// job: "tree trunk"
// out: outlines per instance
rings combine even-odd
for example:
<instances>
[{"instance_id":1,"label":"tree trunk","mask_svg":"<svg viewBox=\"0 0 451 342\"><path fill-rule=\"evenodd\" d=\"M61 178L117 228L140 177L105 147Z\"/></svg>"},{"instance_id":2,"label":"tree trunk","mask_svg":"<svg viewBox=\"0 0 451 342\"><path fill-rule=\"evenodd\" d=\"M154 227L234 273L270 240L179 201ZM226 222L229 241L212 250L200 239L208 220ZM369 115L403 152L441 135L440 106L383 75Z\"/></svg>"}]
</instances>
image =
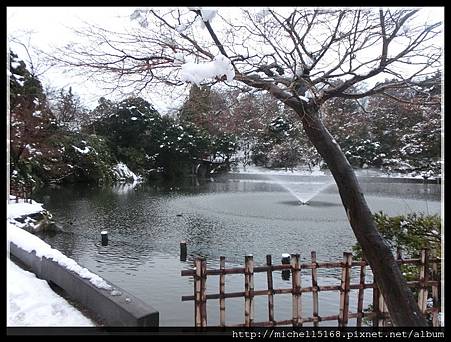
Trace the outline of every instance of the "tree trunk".
<instances>
[{"instance_id":1,"label":"tree trunk","mask_svg":"<svg viewBox=\"0 0 451 342\"><path fill-rule=\"evenodd\" d=\"M413 296L412 291L408 288L389 246L385 242L378 231L353 169L339 146L328 131L319 117L319 109L312 106L307 107L300 103L295 110L301 118L305 132L327 164L336 182L344 208L354 233L371 268L377 280L377 284L381 291L385 300L394 326L427 326L426 320L422 314Z\"/></svg>"}]
</instances>

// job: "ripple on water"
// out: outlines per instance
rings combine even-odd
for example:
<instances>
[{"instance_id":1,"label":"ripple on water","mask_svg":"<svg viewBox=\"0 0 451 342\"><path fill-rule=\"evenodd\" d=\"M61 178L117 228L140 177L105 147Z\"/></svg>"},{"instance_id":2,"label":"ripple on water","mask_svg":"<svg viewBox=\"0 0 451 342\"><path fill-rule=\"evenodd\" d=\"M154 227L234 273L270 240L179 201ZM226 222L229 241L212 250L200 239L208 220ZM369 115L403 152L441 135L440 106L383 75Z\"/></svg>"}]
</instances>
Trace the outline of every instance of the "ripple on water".
<instances>
[{"instance_id":1,"label":"ripple on water","mask_svg":"<svg viewBox=\"0 0 451 342\"><path fill-rule=\"evenodd\" d=\"M184 192L162 193L145 186L126 193L117 193L107 190L60 189L43 201L45 206L63 226L66 232L44 237L46 241L83 265L154 306L160 313L161 325L193 325L193 302L180 302L181 295L190 295L194 289L192 277L180 277L180 270L193 267L195 256L206 256L208 268L218 268L219 256L226 256L227 267L242 266L246 254L252 253L256 264L264 264L266 255L271 253L275 264L283 253L300 253L302 262L308 262L312 249L317 252L318 261L341 261L343 251L350 250L355 240L337 192L331 186L310 200L310 205L298 205L297 199L275 184L260 182L225 182L212 183ZM405 188L392 183L363 185L365 196L372 211L384 210L389 215L418 211L440 213L440 202L413 198L413 193L422 191L421 185L408 185L410 198L402 198ZM322 293L320 297L321 315L336 314L338 306L338 292ZM243 308L242 300L229 300L227 306L227 314L231 321L242 322ZM320 285L339 284L340 269L317 270L320 277ZM291 307L291 296L277 296L276 315L281 319L287 318L286 307ZM227 282L227 291L243 291L243 276L231 275ZM282 279L282 272L274 272L274 285L281 288L290 287L291 280ZM179 243L182 239L187 241L188 255L186 261L179 261ZM209 321L213 322L218 316L217 303L208 304ZM101 230L107 230L109 235L109 246L100 245ZM208 281L208 292L217 289L218 277L211 277ZM256 277L256 289L264 289L267 283L262 274L261 279ZM302 272L302 284L310 284L310 272ZM309 313L311 300L305 295L305 310ZM264 302L255 304L260 307L259 316L264 311ZM353 306L357 297L352 293L350 301ZM353 271L352 276L358 282L358 273ZM365 291L365 296L371 296L371 291Z\"/></svg>"}]
</instances>

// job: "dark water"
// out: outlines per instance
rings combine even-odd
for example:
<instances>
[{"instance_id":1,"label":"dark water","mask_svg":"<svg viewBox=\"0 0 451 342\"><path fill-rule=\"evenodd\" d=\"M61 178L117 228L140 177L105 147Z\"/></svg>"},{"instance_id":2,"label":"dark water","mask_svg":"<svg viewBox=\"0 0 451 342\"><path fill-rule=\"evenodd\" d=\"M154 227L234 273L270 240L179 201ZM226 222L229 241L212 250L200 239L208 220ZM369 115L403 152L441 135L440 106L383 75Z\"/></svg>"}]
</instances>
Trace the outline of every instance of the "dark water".
<instances>
[{"instance_id":1,"label":"dark water","mask_svg":"<svg viewBox=\"0 0 451 342\"><path fill-rule=\"evenodd\" d=\"M241 175L235 174L200 183L190 180L183 184L162 186L149 184L125 185L103 188L81 185L47 188L36 194L36 200L42 202L63 228L64 233L42 236L47 242L92 271L132 293L160 311L160 325L193 326L193 302L181 302L181 296L193 294L193 281L191 277L181 277L180 270L192 268L194 256L200 255L207 258L208 268L217 268L220 255L226 256L226 267L242 266L245 254L253 254L256 265L265 264L265 254L272 254L274 262L278 264L282 253L300 253L302 261L308 261L312 250L317 252L318 261L341 261L344 251L350 251L355 239L338 196L336 187L332 182L310 201L310 205L299 206L298 201L284 186L298 187L307 182L328 182L328 178L297 176L271 178L258 175ZM362 188L372 211L382 210L390 215L413 212L440 213L440 185L370 179L362 183ZM320 292L320 316L339 314L339 292ZM226 299L226 318L228 324L244 322L244 299ZM275 295L275 320L291 319L291 295ZM319 271L319 285L340 285L339 269ZM226 277L226 292L244 291L244 275L231 275ZM255 321L267 320L267 298L262 296L255 299ZM218 324L219 304L217 300L207 301L208 324ZM274 288L291 288L291 280L284 280L279 272L274 275ZM207 281L207 293L218 293L219 276L212 276ZM188 246L188 261L180 261L178 243L186 239ZM303 315L312 315L311 294L303 294ZM266 289L266 274L255 274L255 290ZM100 233L103 229L109 232L109 246L100 246ZM302 272L302 285L310 286L310 272ZM355 313L357 292L351 292L350 309ZM371 290L365 293L365 306L371 302ZM358 279L357 269L352 269L353 280ZM324 325L336 325L335 321Z\"/></svg>"}]
</instances>

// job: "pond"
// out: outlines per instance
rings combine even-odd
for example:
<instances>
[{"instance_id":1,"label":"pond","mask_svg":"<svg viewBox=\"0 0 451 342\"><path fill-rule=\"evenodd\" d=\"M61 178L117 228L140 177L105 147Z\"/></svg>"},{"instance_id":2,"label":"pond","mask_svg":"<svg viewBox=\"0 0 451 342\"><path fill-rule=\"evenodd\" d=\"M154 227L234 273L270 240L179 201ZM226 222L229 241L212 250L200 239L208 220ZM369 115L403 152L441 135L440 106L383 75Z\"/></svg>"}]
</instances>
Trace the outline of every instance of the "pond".
<instances>
[{"instance_id":1,"label":"pond","mask_svg":"<svg viewBox=\"0 0 451 342\"><path fill-rule=\"evenodd\" d=\"M126 184L102 188L87 185L57 186L43 189L36 194L36 200L52 213L56 221L63 229L62 233L40 236L47 242L84 266L150 304L160 311L160 326L193 326L194 302L181 302L181 296L193 294L193 278L180 276L181 270L193 268L193 259L199 255L207 258L208 268L218 268L220 256L226 256L226 267L243 266L245 254L253 254L256 265L264 265L266 254L272 254L274 263L279 263L282 253L299 253L302 262L310 261L310 251L316 251L318 261L339 261L356 241L341 204L336 186L328 177L294 176L289 175L273 177L254 174L229 174L201 182L195 179L174 185L166 185L145 183L134 186ZM390 215L405 214L410 212L441 213L441 185L386 178L370 177L359 180L372 212L381 210ZM244 323L244 298L226 299L226 318L228 324ZM339 291L320 293L320 316L339 314ZM291 319L291 295L275 295L275 320ZM308 205L300 205L295 193L286 189L305 189L316 182L320 191L310 199ZM339 268L319 271L319 285L340 285ZM226 277L226 292L244 291L244 275L231 275ZM267 297L262 295L255 300L255 322L267 320ZM208 324L217 325L219 318L219 300L207 301ZM284 278L280 272L274 274L274 288L291 288L291 280ZM310 293L302 296L303 315L312 316L312 299ZM207 293L218 293L219 277L213 276L207 279ZM260 273L255 276L255 290L266 289L266 274ZM187 241L188 256L186 261L180 261L179 244L181 240ZM101 246L99 233L106 229L109 234L109 246ZM351 291L350 310L355 312L357 293ZM306 269L301 276L303 285L312 281ZM365 307L371 303L371 289L365 292ZM352 269L353 280L358 279L357 270ZM337 325L332 321L324 325Z\"/></svg>"}]
</instances>

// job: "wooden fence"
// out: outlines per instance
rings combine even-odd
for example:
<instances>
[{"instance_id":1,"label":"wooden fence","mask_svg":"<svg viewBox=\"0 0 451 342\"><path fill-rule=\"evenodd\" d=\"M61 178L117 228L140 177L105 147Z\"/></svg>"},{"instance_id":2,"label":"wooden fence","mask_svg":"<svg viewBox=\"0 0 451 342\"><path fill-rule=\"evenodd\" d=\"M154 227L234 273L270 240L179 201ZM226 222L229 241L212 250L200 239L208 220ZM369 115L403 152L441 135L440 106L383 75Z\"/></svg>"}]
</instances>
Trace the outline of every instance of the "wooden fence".
<instances>
[{"instance_id":1,"label":"wooden fence","mask_svg":"<svg viewBox=\"0 0 451 342\"><path fill-rule=\"evenodd\" d=\"M32 203L32 198L33 192L32 194L33 187L30 185L25 185L19 184L21 185L14 184L16 185L10 184L10 195L11 195L15 196L15 200L12 200L18 203L20 198L21 199L26 203Z\"/></svg>"},{"instance_id":2,"label":"wooden fence","mask_svg":"<svg viewBox=\"0 0 451 342\"><path fill-rule=\"evenodd\" d=\"M292 254L289 264L273 264L271 255L266 255L266 264L262 266L255 266L252 255L245 256L245 267L225 268L225 257L220 256L220 269L207 269L206 260L199 257L194 260L195 270L182 270L181 276L194 276L194 295L188 296L182 296L182 301L189 301L194 300L194 322L196 327L207 327L207 313L206 304L207 300L219 299L219 327L280 326L284 325L301 326L305 323L312 323L317 327L320 322L333 321L337 320L340 327L347 327L349 319L356 318L358 327L362 327L362 321L365 316L375 326L390 326L390 320L388 311L382 295L375 283L366 283L366 272L368 265L367 260L352 261L352 253L344 252L342 262L317 262L316 252L311 251L311 263L300 263L300 254ZM407 286L418 288L418 304L424 315L432 314L432 326L439 326L438 316L440 304L439 300L440 282L438 278L438 265L442 260L438 258L430 258L428 250L422 250L419 259L403 259L399 253L397 259L398 264L409 265L417 265L419 269L419 279L415 281L408 281ZM320 316L318 311L319 297L320 292L340 290L340 300L339 311L336 315ZM226 325L225 308L225 302L227 298L236 298L244 296L244 323L236 325ZM278 294L292 294L292 317L284 320L275 320L274 313L274 296ZM317 268L341 268L341 284L332 286L319 286L318 281ZM268 321L254 322L254 296L267 296L268 304ZM244 292L225 292L225 284L226 276L232 274L244 274ZM273 289L273 271L283 271L291 273L292 284L291 288L285 288ZM301 317L302 294L312 292L312 315L308 317ZM211 294L206 294L206 284L207 276L219 276L219 293ZM254 290L254 273L265 272L267 276L267 289L261 290ZM373 289L372 311L366 311L364 307L364 293L365 289ZM358 290L357 299L357 312L349 312L349 300L350 290ZM301 286L301 273L301 269L311 269L311 286ZM359 283L351 284L351 267L359 267ZM428 307L428 300L429 288L431 288L433 307Z\"/></svg>"}]
</instances>

